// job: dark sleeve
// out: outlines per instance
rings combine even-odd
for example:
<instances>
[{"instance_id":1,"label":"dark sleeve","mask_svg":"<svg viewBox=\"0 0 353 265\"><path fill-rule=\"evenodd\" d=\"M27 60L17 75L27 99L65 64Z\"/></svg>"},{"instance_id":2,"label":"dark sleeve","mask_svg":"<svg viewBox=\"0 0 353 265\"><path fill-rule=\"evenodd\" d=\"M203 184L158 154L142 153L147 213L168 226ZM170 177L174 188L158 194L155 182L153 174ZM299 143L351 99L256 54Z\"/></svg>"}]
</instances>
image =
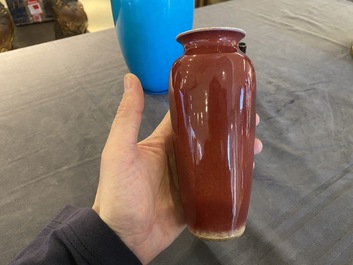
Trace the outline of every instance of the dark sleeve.
<instances>
[{"instance_id":1,"label":"dark sleeve","mask_svg":"<svg viewBox=\"0 0 353 265\"><path fill-rule=\"evenodd\" d=\"M107 265L112 264L116 265L121 264L127 265L134 264L142 265L137 258L131 251L119 238L100 218L91 208L78 208L71 206L66 206L53 221L51 221L29 245L28 245L10 265L21 264L52 264L50 265L63 264L82 264Z\"/></svg>"}]
</instances>

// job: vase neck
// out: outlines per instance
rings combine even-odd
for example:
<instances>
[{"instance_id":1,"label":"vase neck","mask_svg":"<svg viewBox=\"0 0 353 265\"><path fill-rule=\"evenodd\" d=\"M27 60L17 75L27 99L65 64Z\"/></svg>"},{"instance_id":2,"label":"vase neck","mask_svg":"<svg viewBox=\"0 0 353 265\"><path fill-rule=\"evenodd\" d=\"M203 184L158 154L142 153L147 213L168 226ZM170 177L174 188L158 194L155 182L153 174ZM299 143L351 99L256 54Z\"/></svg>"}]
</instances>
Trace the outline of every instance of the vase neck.
<instances>
[{"instance_id":1,"label":"vase neck","mask_svg":"<svg viewBox=\"0 0 353 265\"><path fill-rule=\"evenodd\" d=\"M234 52L238 51L238 44L240 40L244 38L245 32L239 29L231 28L207 28L203 29L190 30L177 36L177 41L184 46L185 54L191 54L214 53L221 53Z\"/></svg>"}]
</instances>

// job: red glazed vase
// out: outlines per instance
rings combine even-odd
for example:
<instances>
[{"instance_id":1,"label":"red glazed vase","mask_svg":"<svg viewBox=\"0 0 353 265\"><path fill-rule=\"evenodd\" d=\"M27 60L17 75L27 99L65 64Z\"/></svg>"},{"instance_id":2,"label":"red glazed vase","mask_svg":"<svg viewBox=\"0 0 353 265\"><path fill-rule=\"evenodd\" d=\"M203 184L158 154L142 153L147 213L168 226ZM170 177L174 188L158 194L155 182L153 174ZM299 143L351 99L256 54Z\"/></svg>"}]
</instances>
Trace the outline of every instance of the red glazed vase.
<instances>
[{"instance_id":1,"label":"red glazed vase","mask_svg":"<svg viewBox=\"0 0 353 265\"><path fill-rule=\"evenodd\" d=\"M184 54L173 64L170 76L169 87L170 112L173 130L173 141L179 185L187 226L191 233L200 238L214 240L223 240L238 237L244 232L249 205L251 188L253 164L256 115L256 80L254 68L249 58L239 50L238 43L245 36L245 32L239 29L231 28L207 28L188 31L179 35L176 40L184 46Z\"/></svg>"}]
</instances>

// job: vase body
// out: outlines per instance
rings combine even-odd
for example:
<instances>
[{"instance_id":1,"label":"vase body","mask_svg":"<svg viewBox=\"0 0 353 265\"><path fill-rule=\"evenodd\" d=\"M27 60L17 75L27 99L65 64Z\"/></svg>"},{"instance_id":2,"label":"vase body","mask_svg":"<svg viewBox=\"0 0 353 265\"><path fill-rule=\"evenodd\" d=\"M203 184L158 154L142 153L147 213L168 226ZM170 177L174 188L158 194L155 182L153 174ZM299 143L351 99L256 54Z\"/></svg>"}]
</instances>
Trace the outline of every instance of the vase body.
<instances>
[{"instance_id":1,"label":"vase body","mask_svg":"<svg viewBox=\"0 0 353 265\"><path fill-rule=\"evenodd\" d=\"M237 237L244 233L250 198L253 164L256 115L256 80L254 68L249 58L239 50L238 43L245 35L244 31L231 28L211 28L193 30L180 34L177 39L184 47L184 55L177 60L173 65L170 76L169 87L170 112L172 121L174 150L181 197L188 229L195 235L204 239L223 240Z\"/></svg>"},{"instance_id":2,"label":"vase body","mask_svg":"<svg viewBox=\"0 0 353 265\"><path fill-rule=\"evenodd\" d=\"M126 63L130 71L139 77L145 92L155 94L167 93L168 89L168 82L170 69L174 61L182 54L183 50L181 45L177 43L176 36L180 33L192 28L194 9L194 0L111 0L112 11L120 47Z\"/></svg>"}]
</instances>

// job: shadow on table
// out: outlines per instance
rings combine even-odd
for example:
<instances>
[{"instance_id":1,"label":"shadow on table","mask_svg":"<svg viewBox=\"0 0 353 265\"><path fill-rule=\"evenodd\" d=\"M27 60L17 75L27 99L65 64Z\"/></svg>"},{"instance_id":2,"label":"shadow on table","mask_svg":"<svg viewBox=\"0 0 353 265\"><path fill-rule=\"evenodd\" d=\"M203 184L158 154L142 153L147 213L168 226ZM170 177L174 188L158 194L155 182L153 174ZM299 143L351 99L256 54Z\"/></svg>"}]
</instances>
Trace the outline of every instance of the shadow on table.
<instances>
[{"instance_id":1,"label":"shadow on table","mask_svg":"<svg viewBox=\"0 0 353 265\"><path fill-rule=\"evenodd\" d=\"M210 265L221 265L220 261L217 258L210 249L207 243L192 236L186 229L173 243L173 244L158 256L150 265L165 264L167 260L169 265L175 264Z\"/></svg>"},{"instance_id":2,"label":"shadow on table","mask_svg":"<svg viewBox=\"0 0 353 265\"><path fill-rule=\"evenodd\" d=\"M167 260L169 265L178 264L207 265L227 265L250 264L264 265L273 264L289 265L290 264L295 264L284 255L287 253L281 253L281 249L279 248L281 244L278 240L269 241L266 235L249 223L247 227L244 235L237 239L221 242L203 241L193 237L186 229L177 240L151 263L153 265L164 264Z\"/></svg>"}]
</instances>

